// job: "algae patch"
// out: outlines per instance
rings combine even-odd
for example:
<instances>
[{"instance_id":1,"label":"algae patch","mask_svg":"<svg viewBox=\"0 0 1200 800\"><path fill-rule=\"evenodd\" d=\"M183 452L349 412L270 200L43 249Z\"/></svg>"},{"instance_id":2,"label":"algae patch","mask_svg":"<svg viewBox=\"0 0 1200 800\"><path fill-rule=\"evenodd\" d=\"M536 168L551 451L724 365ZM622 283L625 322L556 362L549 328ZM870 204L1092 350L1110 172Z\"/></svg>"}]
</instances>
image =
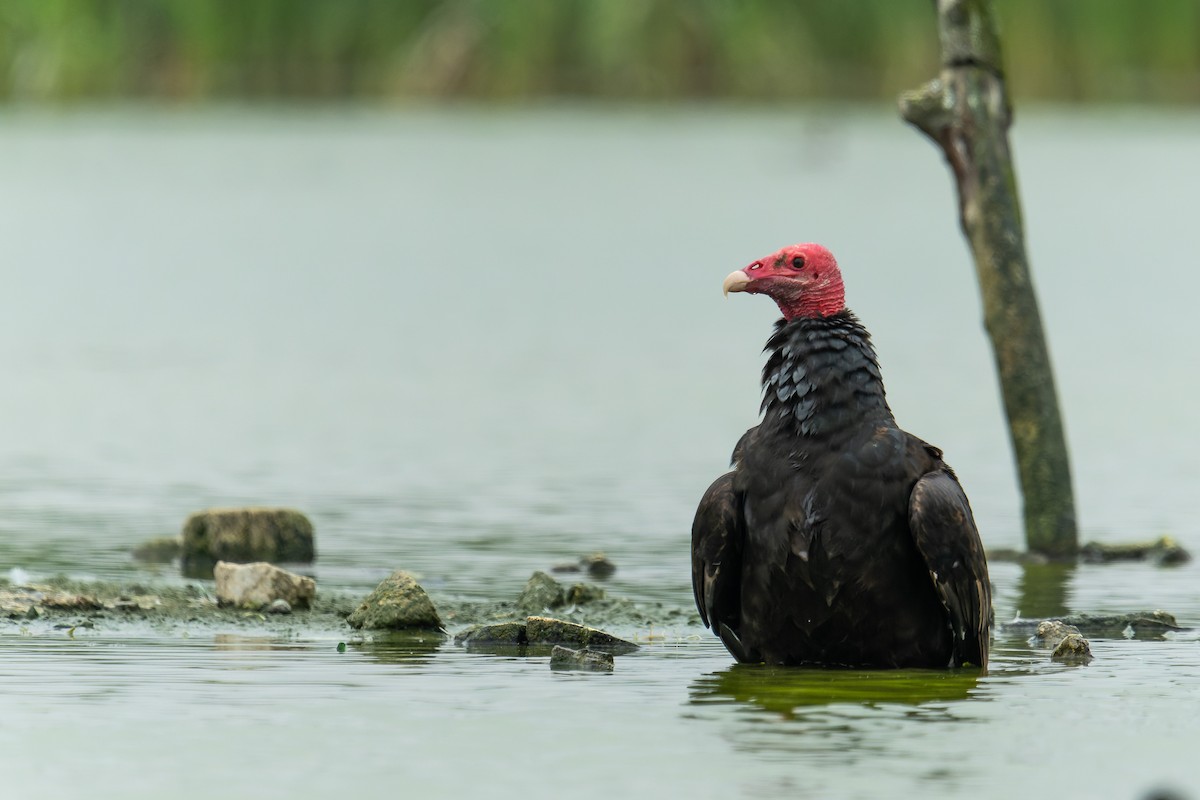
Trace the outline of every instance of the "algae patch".
<instances>
[{"instance_id":1,"label":"algae patch","mask_svg":"<svg viewBox=\"0 0 1200 800\"><path fill-rule=\"evenodd\" d=\"M59 576L31 583L14 584L0 578L0 630L26 630L34 634L54 634L76 627L76 635L151 630L170 636L189 636L239 632L286 637L325 636L342 640L353 634L346 619L362 604L364 593L318 587L309 609L294 608L290 614L220 607L211 581L161 585L138 582L83 581ZM553 615L558 621L611 631L632 643L682 638L700 624L694 609L658 602L638 602L628 598L607 598L557 608ZM475 626L518 622L523 626L528 615L511 602L436 596L428 598L443 626L456 633ZM357 636L380 640L388 631L364 631Z\"/></svg>"}]
</instances>

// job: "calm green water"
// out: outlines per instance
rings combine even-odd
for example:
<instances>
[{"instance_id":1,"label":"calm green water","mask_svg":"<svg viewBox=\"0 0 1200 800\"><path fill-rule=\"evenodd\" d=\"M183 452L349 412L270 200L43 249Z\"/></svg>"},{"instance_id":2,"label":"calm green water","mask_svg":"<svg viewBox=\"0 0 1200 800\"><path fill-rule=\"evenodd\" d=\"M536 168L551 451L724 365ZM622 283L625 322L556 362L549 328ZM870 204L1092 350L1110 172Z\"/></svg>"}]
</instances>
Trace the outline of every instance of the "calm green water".
<instances>
[{"instance_id":1,"label":"calm green water","mask_svg":"<svg viewBox=\"0 0 1200 800\"><path fill-rule=\"evenodd\" d=\"M936 151L886 113L624 112L129 112L0 116L0 571L174 581L130 561L132 544L177 530L188 512L211 505L288 504L309 512L318 527L319 585L363 591L399 566L417 572L435 596L512 597L532 570L602 548L620 565L609 592L688 607L687 529L698 497L755 416L760 349L774 316L762 298L721 299L719 282L731 270L792 240L822 240L840 256L852 305L875 334L894 411L906 428L944 447L968 488L988 547L1019 546L1019 507L971 270L957 231L949 179ZM738 668L702 628L673 629L606 675L552 674L543 659L366 645L337 654L335 638L161 635L117 629L28 635L0 620L0 756L4 797L258 797L262 785L298 796L575 796L986 797L1139 797L1155 785L1200 792L1190 761L1200 687L1200 638L1188 632L1167 641L1093 640L1096 662L1076 670L1051 664L1018 635L999 638L990 675L773 673ZM1042 115L1022 117L1015 140L1040 294L1066 409L1084 538L1117 541L1168 533L1200 552L1194 308L1200 235L1190 194L1200 182L1200 116ZM1162 607L1200 626L1200 567L1083 567L1055 582L995 564L997 616Z\"/></svg>"}]
</instances>

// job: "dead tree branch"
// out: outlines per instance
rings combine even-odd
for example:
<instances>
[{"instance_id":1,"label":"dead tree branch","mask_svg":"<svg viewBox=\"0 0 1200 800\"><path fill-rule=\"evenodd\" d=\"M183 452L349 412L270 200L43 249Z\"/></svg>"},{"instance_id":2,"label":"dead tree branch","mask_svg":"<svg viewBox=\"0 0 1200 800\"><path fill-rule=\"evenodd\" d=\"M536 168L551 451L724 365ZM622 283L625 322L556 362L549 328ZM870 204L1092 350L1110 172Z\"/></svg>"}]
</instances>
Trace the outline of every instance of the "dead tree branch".
<instances>
[{"instance_id":1,"label":"dead tree branch","mask_svg":"<svg viewBox=\"0 0 1200 800\"><path fill-rule=\"evenodd\" d=\"M1052 556L1069 556L1077 551L1077 532L1069 460L1050 359L1027 259L1017 187L1008 138L1011 110L1005 87L999 41L989 0L936 0L942 59L940 77L900 97L901 116L922 131L941 148L956 179L961 226L972 252L982 296L985 324L992 344L1023 496L1027 548Z\"/></svg>"}]
</instances>

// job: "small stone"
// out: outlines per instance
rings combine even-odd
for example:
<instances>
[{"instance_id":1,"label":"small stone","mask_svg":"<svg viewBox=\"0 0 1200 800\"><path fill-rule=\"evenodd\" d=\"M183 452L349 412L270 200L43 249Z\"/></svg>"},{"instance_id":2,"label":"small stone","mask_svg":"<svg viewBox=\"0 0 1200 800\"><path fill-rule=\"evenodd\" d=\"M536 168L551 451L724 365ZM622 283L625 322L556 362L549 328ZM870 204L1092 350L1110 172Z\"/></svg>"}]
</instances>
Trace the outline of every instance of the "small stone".
<instances>
[{"instance_id":1,"label":"small stone","mask_svg":"<svg viewBox=\"0 0 1200 800\"><path fill-rule=\"evenodd\" d=\"M1069 664L1088 664L1092 659L1089 641L1080 634L1079 628L1056 619L1042 620L1038 625L1035 636L1044 645L1053 649L1051 660Z\"/></svg>"},{"instance_id":2,"label":"small stone","mask_svg":"<svg viewBox=\"0 0 1200 800\"><path fill-rule=\"evenodd\" d=\"M580 559L580 564L588 573L592 577L598 579L604 579L609 577L616 572L616 567L607 557L603 552L596 552Z\"/></svg>"},{"instance_id":3,"label":"small stone","mask_svg":"<svg viewBox=\"0 0 1200 800\"><path fill-rule=\"evenodd\" d=\"M1173 566L1185 563L1191 560L1190 553L1176 543L1169 537L1163 537L1163 546L1159 548L1153 556L1153 560L1158 564L1162 566Z\"/></svg>"},{"instance_id":4,"label":"small stone","mask_svg":"<svg viewBox=\"0 0 1200 800\"><path fill-rule=\"evenodd\" d=\"M277 598L267 606L266 611L269 614L284 615L291 614L293 610L291 604L286 600L282 598Z\"/></svg>"},{"instance_id":5,"label":"small stone","mask_svg":"<svg viewBox=\"0 0 1200 800\"><path fill-rule=\"evenodd\" d=\"M551 669L560 670L579 670L612 672L614 668L614 658L612 654L588 649L576 650L556 645L551 652L550 663Z\"/></svg>"},{"instance_id":6,"label":"small stone","mask_svg":"<svg viewBox=\"0 0 1200 800\"><path fill-rule=\"evenodd\" d=\"M434 605L423 589L411 575L402 571L397 571L380 583L347 618L347 623L356 628L394 630L413 629L442 630L442 623Z\"/></svg>"},{"instance_id":7,"label":"small stone","mask_svg":"<svg viewBox=\"0 0 1200 800\"><path fill-rule=\"evenodd\" d=\"M217 561L247 563L263 561L277 563L311 563L315 557L313 526L304 514L296 510L281 508L237 508L233 509L212 509L192 514L183 525L181 562L184 574L190 577L210 577Z\"/></svg>"},{"instance_id":8,"label":"small stone","mask_svg":"<svg viewBox=\"0 0 1200 800\"><path fill-rule=\"evenodd\" d=\"M585 584L581 583L572 585L566 592L566 604L571 605L582 605L587 603L605 599L606 594L603 588L590 584Z\"/></svg>"},{"instance_id":9,"label":"small stone","mask_svg":"<svg viewBox=\"0 0 1200 800\"><path fill-rule=\"evenodd\" d=\"M510 645L522 645L526 643L526 623L522 621L484 625L480 625L469 628L456 635L454 640L456 644L465 645L491 645L495 644Z\"/></svg>"},{"instance_id":10,"label":"small stone","mask_svg":"<svg viewBox=\"0 0 1200 800\"><path fill-rule=\"evenodd\" d=\"M526 583L516 601L517 606L524 611L533 612L560 607L565 603L565 595L563 587L558 581L544 572L536 571Z\"/></svg>"},{"instance_id":11,"label":"small stone","mask_svg":"<svg viewBox=\"0 0 1200 800\"><path fill-rule=\"evenodd\" d=\"M566 562L551 565L550 571L556 573L578 573L582 571L580 563Z\"/></svg>"},{"instance_id":12,"label":"small stone","mask_svg":"<svg viewBox=\"0 0 1200 800\"><path fill-rule=\"evenodd\" d=\"M570 645L580 648L593 648L615 653L630 652L638 649L638 645L618 638L600 630L575 623L545 617L531 616L526 619L526 633L527 643L531 645Z\"/></svg>"},{"instance_id":13,"label":"small stone","mask_svg":"<svg viewBox=\"0 0 1200 800\"><path fill-rule=\"evenodd\" d=\"M1089 643L1084 637L1077 633L1069 633L1056 646L1051 656L1051 660L1069 664L1080 664L1085 665L1093 660Z\"/></svg>"},{"instance_id":14,"label":"small stone","mask_svg":"<svg viewBox=\"0 0 1200 800\"><path fill-rule=\"evenodd\" d=\"M284 600L290 607L307 608L315 594L315 581L311 578L294 574L264 562L245 564L238 564L221 561L215 565L216 594L219 604L241 608L261 609L280 599Z\"/></svg>"},{"instance_id":15,"label":"small stone","mask_svg":"<svg viewBox=\"0 0 1200 800\"><path fill-rule=\"evenodd\" d=\"M1081 636L1079 629L1056 619L1040 621L1036 630L1036 638L1048 647L1055 648L1065 638L1070 635Z\"/></svg>"}]
</instances>

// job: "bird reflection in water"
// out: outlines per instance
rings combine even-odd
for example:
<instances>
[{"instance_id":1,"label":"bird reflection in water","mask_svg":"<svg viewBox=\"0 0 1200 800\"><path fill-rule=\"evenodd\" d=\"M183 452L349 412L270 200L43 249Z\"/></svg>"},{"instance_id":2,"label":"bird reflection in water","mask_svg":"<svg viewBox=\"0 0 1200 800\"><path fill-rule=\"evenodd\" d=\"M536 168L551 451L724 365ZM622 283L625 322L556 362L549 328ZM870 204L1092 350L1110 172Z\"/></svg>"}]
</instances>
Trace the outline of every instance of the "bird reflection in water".
<instances>
[{"instance_id":1,"label":"bird reflection in water","mask_svg":"<svg viewBox=\"0 0 1200 800\"><path fill-rule=\"evenodd\" d=\"M805 710L846 704L869 707L889 705L918 706L970 699L982 672L976 669L929 670L921 669L879 670L832 670L739 664L726 669L700 677L690 686L689 699L695 705L735 703L777 714L787 719L799 718Z\"/></svg>"}]
</instances>

